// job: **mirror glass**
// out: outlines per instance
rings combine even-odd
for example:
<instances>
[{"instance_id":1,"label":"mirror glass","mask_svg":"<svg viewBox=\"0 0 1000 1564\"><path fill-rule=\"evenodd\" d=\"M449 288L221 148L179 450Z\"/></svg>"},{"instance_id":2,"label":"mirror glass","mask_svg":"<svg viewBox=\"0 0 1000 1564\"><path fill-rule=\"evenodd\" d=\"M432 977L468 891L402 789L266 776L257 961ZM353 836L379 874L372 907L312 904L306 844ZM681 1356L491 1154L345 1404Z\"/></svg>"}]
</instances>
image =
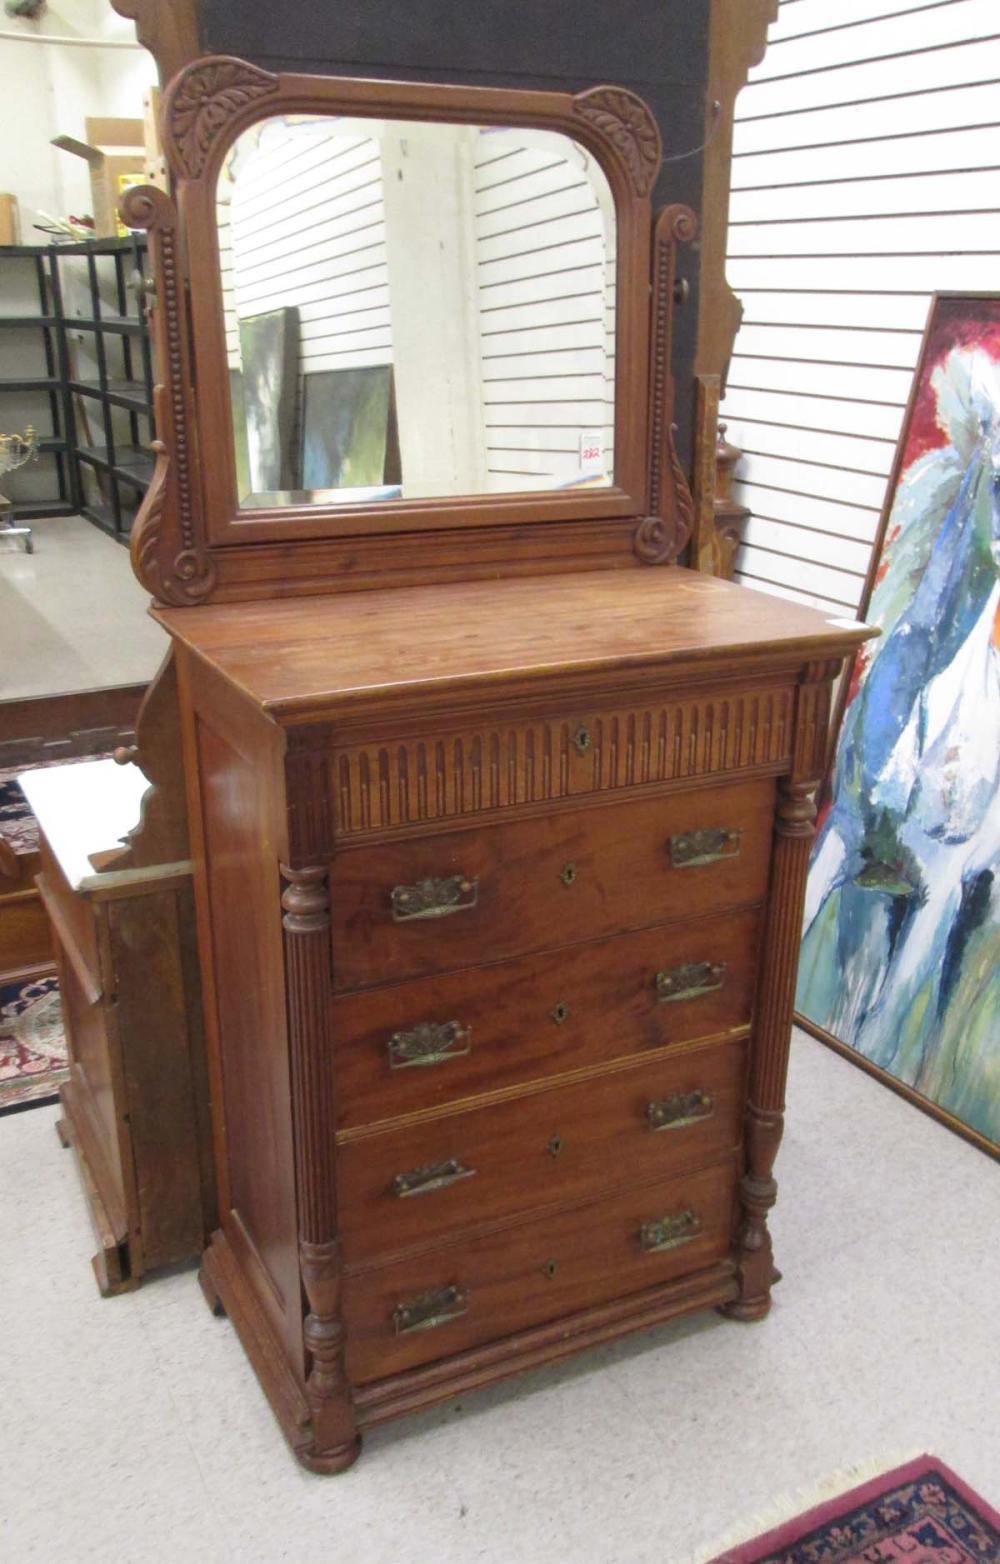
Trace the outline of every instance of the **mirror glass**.
<instances>
[{"instance_id":1,"label":"mirror glass","mask_svg":"<svg viewBox=\"0 0 1000 1564\"><path fill-rule=\"evenodd\" d=\"M534 129L292 114L264 119L242 134L230 150L218 182L217 212L239 502L243 508L483 495L608 486L613 480L616 213L607 179L591 152L560 133Z\"/></svg>"}]
</instances>

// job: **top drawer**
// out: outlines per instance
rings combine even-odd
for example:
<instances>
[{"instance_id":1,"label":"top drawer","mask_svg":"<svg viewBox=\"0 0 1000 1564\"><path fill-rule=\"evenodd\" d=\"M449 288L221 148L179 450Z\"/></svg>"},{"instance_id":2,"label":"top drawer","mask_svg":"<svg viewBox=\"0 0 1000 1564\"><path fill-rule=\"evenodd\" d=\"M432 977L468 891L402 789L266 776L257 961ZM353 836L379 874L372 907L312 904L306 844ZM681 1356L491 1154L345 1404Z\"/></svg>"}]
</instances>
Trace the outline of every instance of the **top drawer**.
<instances>
[{"instance_id":1,"label":"top drawer","mask_svg":"<svg viewBox=\"0 0 1000 1564\"><path fill-rule=\"evenodd\" d=\"M330 869L335 987L341 993L427 973L450 970L762 900L766 888L772 829L773 783L767 780L538 818L340 853Z\"/></svg>"}]
</instances>

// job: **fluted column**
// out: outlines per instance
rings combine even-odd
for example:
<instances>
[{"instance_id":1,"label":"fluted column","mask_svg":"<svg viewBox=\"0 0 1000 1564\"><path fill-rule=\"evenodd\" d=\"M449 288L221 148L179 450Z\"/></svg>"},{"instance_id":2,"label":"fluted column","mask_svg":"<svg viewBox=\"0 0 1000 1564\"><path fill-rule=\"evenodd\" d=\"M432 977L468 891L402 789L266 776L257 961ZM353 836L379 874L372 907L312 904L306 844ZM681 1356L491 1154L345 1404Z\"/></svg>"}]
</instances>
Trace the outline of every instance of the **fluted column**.
<instances>
[{"instance_id":1,"label":"fluted column","mask_svg":"<svg viewBox=\"0 0 1000 1564\"><path fill-rule=\"evenodd\" d=\"M771 1287L780 1274L775 1271L767 1218L778 1192L772 1170L783 1133L783 1111L806 884L816 811L812 795L823 772L828 744L830 682L841 665L829 662L809 665L798 692L792 773L778 783L766 924L759 963L745 1132L745 1171L738 1190L742 1213L737 1246L740 1294L721 1311L738 1320L757 1320L769 1312Z\"/></svg>"},{"instance_id":2,"label":"fluted column","mask_svg":"<svg viewBox=\"0 0 1000 1564\"><path fill-rule=\"evenodd\" d=\"M305 1388L312 1413L312 1445L298 1452L300 1460L311 1470L334 1473L354 1463L360 1447L349 1385L344 1366L344 1329L340 1314L341 1264L338 1236L334 1148L335 1142L334 1068L330 994L330 924L327 870L323 865L296 869L281 865L281 873L287 884L282 899L299 1227L300 1269L309 1309L304 1322L304 1339L308 1360Z\"/></svg>"}]
</instances>

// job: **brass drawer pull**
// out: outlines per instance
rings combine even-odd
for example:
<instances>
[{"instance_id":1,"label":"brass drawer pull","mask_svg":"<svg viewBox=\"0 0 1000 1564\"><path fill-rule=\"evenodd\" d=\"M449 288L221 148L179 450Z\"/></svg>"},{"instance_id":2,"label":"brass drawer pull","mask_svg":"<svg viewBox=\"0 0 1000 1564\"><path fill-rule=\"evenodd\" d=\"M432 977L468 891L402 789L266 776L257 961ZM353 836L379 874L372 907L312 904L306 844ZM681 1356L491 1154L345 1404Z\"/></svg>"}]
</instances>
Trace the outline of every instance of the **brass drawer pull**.
<instances>
[{"instance_id":1,"label":"brass drawer pull","mask_svg":"<svg viewBox=\"0 0 1000 1564\"><path fill-rule=\"evenodd\" d=\"M396 1336L440 1326L465 1314L469 1306L469 1295L467 1290L455 1285L426 1292L408 1301L397 1304L391 1315Z\"/></svg>"},{"instance_id":2,"label":"brass drawer pull","mask_svg":"<svg viewBox=\"0 0 1000 1564\"><path fill-rule=\"evenodd\" d=\"M675 1216L642 1223L639 1234L640 1249L648 1253L661 1252L675 1248L691 1241L701 1233L702 1226L700 1219L693 1210L687 1210Z\"/></svg>"},{"instance_id":3,"label":"brass drawer pull","mask_svg":"<svg viewBox=\"0 0 1000 1564\"><path fill-rule=\"evenodd\" d=\"M471 1052L471 1028L462 1026L456 1020L443 1023L423 1023L410 1030L394 1032L388 1040L387 1046L390 1069L396 1069L434 1065L456 1057L467 1055Z\"/></svg>"},{"instance_id":4,"label":"brass drawer pull","mask_svg":"<svg viewBox=\"0 0 1000 1564\"><path fill-rule=\"evenodd\" d=\"M394 1178L392 1184L393 1193L400 1199L424 1194L444 1188L475 1175L475 1169L468 1168L453 1158L445 1161L398 1174Z\"/></svg>"},{"instance_id":5,"label":"brass drawer pull","mask_svg":"<svg viewBox=\"0 0 1000 1564\"><path fill-rule=\"evenodd\" d=\"M590 749L592 742L591 734L589 730L585 725L581 725L574 734L573 739L574 746L580 754L584 754Z\"/></svg>"},{"instance_id":6,"label":"brass drawer pull","mask_svg":"<svg viewBox=\"0 0 1000 1564\"><path fill-rule=\"evenodd\" d=\"M395 886L391 892L392 918L397 922L444 917L476 906L478 897L478 879L459 874L448 877L423 879L412 885Z\"/></svg>"},{"instance_id":7,"label":"brass drawer pull","mask_svg":"<svg viewBox=\"0 0 1000 1564\"><path fill-rule=\"evenodd\" d=\"M721 990L724 984L728 969L725 963L702 962L685 964L677 968L660 971L656 975L657 998L660 1003L665 1003L691 999Z\"/></svg>"},{"instance_id":8,"label":"brass drawer pull","mask_svg":"<svg viewBox=\"0 0 1000 1564\"><path fill-rule=\"evenodd\" d=\"M710 1118L714 1111L714 1103L711 1096L699 1089L690 1093L676 1095L665 1099L650 1101L647 1107L647 1118L650 1128L656 1131L680 1129Z\"/></svg>"},{"instance_id":9,"label":"brass drawer pull","mask_svg":"<svg viewBox=\"0 0 1000 1564\"><path fill-rule=\"evenodd\" d=\"M704 829L669 837L668 846L673 868L696 867L738 856L740 852L742 832L738 829Z\"/></svg>"}]
</instances>

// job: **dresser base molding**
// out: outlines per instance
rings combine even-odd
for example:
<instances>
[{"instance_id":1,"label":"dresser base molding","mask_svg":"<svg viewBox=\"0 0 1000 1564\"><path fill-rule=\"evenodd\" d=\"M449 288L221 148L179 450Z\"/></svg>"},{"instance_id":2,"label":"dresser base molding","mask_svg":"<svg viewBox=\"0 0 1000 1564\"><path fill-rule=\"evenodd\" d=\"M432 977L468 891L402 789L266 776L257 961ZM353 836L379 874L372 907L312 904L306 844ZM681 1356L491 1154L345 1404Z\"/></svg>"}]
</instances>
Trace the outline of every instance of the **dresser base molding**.
<instances>
[{"instance_id":1,"label":"dresser base molding","mask_svg":"<svg viewBox=\"0 0 1000 1564\"><path fill-rule=\"evenodd\" d=\"M355 1389L353 1396L358 1426L365 1429L541 1366L558 1361L589 1348L660 1324L679 1315L725 1307L738 1297L739 1287L734 1262L725 1260L671 1282L569 1315L514 1334L507 1338ZM199 1281L212 1312L227 1313L296 1459L310 1471L331 1475L351 1467L361 1450L360 1436L341 1449L316 1451L313 1442L310 1407L305 1394L252 1291L244 1279L224 1233L216 1231L204 1256Z\"/></svg>"},{"instance_id":2,"label":"dresser base molding","mask_svg":"<svg viewBox=\"0 0 1000 1564\"><path fill-rule=\"evenodd\" d=\"M71 1079L60 1088L60 1104L65 1116L56 1123L56 1132L63 1147L74 1151L76 1165L98 1249L92 1258L91 1263L100 1293L106 1297L134 1290L139 1281L131 1273L126 1230L118 1230L107 1209L88 1158L87 1146L94 1143L86 1118L81 1116L76 1090Z\"/></svg>"}]
</instances>

